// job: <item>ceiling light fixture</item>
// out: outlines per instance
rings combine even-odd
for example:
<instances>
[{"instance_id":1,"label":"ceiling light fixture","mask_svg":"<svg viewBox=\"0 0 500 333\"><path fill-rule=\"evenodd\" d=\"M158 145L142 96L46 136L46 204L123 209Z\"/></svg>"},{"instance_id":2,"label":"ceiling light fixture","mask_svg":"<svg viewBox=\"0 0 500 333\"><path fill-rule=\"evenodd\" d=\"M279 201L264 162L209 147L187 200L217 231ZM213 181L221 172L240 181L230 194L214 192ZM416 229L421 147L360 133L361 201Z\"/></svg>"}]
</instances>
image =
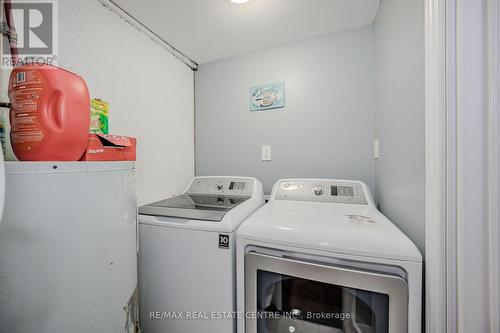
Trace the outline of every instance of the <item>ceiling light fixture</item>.
<instances>
[{"instance_id":1,"label":"ceiling light fixture","mask_svg":"<svg viewBox=\"0 0 500 333\"><path fill-rule=\"evenodd\" d=\"M236 4L243 4L248 2L248 0L229 0L232 2Z\"/></svg>"}]
</instances>

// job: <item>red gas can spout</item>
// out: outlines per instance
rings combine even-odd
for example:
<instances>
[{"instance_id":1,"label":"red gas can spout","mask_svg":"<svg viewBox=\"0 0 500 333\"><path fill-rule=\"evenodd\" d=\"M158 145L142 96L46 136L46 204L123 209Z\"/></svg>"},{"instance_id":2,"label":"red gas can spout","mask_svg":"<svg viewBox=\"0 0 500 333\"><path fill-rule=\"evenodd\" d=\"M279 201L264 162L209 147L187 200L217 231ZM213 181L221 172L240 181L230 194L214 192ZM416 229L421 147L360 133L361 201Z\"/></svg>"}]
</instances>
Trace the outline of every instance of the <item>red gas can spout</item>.
<instances>
[{"instance_id":1,"label":"red gas can spout","mask_svg":"<svg viewBox=\"0 0 500 333\"><path fill-rule=\"evenodd\" d=\"M13 67L17 65L19 61L19 57L17 45L17 35L15 27L14 22L12 11L12 5L11 0L4 0L4 4L6 20L8 28L7 37L8 37L11 55L11 59Z\"/></svg>"}]
</instances>

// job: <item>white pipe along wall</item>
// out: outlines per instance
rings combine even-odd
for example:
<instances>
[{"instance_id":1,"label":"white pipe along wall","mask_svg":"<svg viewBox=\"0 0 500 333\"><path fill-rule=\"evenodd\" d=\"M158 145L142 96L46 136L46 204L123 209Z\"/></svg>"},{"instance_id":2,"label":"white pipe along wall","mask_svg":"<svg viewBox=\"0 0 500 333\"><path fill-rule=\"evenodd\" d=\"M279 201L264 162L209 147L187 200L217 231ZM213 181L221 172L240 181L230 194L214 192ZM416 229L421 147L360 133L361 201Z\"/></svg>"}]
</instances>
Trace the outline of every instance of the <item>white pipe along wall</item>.
<instances>
[{"instance_id":1,"label":"white pipe along wall","mask_svg":"<svg viewBox=\"0 0 500 333\"><path fill-rule=\"evenodd\" d=\"M59 2L59 65L81 75L86 81L89 87L91 97L104 99L110 103L110 133L137 137L138 144L137 149L136 177L138 192L138 203L143 204L181 193L189 183L194 174L194 82L192 70L143 33L134 28L96 0L91 1L65 0Z\"/></svg>"}]
</instances>

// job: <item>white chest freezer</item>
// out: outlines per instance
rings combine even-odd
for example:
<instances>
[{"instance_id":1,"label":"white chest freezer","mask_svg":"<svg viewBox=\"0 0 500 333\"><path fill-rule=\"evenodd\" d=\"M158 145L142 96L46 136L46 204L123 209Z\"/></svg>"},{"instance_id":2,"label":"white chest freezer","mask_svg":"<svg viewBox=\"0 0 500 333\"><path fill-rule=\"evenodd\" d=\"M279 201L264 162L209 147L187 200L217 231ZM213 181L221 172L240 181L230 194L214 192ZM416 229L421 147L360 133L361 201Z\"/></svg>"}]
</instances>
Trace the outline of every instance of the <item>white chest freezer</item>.
<instances>
[{"instance_id":1,"label":"white chest freezer","mask_svg":"<svg viewBox=\"0 0 500 333\"><path fill-rule=\"evenodd\" d=\"M3 222L0 227L0 312L1 332L19 333L90 332L123 333L134 332L135 294L137 282L136 197L133 162L84 163L48 163L6 162L6 198Z\"/></svg>"}]
</instances>

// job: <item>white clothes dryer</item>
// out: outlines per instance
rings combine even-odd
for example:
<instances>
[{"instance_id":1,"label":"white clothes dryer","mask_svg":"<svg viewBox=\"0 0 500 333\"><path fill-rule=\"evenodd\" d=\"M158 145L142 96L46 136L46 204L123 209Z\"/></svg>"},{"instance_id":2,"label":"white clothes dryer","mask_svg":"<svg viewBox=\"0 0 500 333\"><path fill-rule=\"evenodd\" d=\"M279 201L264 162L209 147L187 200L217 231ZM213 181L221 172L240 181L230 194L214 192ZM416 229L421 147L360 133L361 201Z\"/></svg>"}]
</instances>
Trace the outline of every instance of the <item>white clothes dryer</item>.
<instances>
[{"instance_id":1,"label":"white clothes dryer","mask_svg":"<svg viewBox=\"0 0 500 333\"><path fill-rule=\"evenodd\" d=\"M369 189L363 182L354 181L319 179L290 179L278 181L274 186L269 202L247 219L239 228L237 234L237 296L238 310L245 314L238 321L238 333L291 333L295 332L336 333L421 333L422 256L416 246L396 226L377 210Z\"/></svg>"}]
</instances>

